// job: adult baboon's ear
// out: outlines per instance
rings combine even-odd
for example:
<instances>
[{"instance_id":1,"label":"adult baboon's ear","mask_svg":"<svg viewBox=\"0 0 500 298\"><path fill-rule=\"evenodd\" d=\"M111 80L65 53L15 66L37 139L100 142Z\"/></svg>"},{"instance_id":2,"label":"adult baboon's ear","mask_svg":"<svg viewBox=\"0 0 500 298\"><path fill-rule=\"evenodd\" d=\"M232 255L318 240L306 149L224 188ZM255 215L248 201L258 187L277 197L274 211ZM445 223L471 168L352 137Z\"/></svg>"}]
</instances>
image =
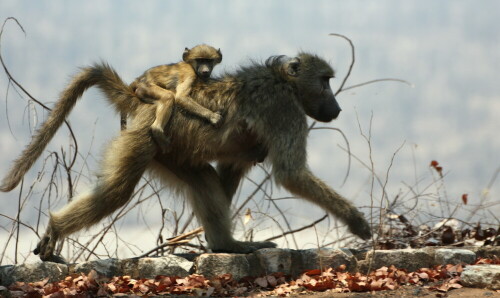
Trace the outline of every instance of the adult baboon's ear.
<instances>
[{"instance_id":1,"label":"adult baboon's ear","mask_svg":"<svg viewBox=\"0 0 500 298\"><path fill-rule=\"evenodd\" d=\"M288 63L287 64L287 74L291 76L295 77L298 75L298 71L299 71L301 60L297 57L294 58L290 59Z\"/></svg>"},{"instance_id":2,"label":"adult baboon's ear","mask_svg":"<svg viewBox=\"0 0 500 298\"><path fill-rule=\"evenodd\" d=\"M217 52L219 55L219 60L218 58L217 63L220 63L222 61L222 57L223 57L221 52L220 47L217 51Z\"/></svg>"},{"instance_id":3,"label":"adult baboon's ear","mask_svg":"<svg viewBox=\"0 0 500 298\"><path fill-rule=\"evenodd\" d=\"M185 61L189 58L188 57L190 51L189 48L185 47L185 49L183 53L183 61Z\"/></svg>"}]
</instances>

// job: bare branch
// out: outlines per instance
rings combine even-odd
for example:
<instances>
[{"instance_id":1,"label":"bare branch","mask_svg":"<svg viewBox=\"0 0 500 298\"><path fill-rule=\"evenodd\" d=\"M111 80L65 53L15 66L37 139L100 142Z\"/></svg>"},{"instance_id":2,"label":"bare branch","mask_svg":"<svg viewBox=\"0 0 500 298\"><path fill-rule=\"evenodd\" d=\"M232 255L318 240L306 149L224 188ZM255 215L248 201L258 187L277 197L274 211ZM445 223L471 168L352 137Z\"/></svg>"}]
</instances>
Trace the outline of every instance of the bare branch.
<instances>
[{"instance_id":1,"label":"bare branch","mask_svg":"<svg viewBox=\"0 0 500 298\"><path fill-rule=\"evenodd\" d=\"M355 63L355 48L351 40L347 37L343 35L335 33L331 33L328 35L339 37L344 39L349 43L351 50L351 62L348 71L341 84L337 91L336 90L335 95L337 95L341 92L343 91L343 86L344 86L352 71L353 67Z\"/></svg>"},{"instance_id":2,"label":"bare branch","mask_svg":"<svg viewBox=\"0 0 500 298\"><path fill-rule=\"evenodd\" d=\"M328 214L325 214L324 216L310 224L294 230L288 231L280 235L275 236L265 239L265 241L269 241L281 238L287 235L299 232L306 229L313 227L320 222L324 220L328 217Z\"/></svg>"},{"instance_id":3,"label":"bare branch","mask_svg":"<svg viewBox=\"0 0 500 298\"><path fill-rule=\"evenodd\" d=\"M10 20L15 21L25 35L26 33L24 29L16 18L10 17L5 20L0 29L0 62L9 80L9 82L13 82L15 86L16 86L27 96L33 101L45 109L51 112L51 109L44 104L38 100L33 96L12 76L4 62L1 52L1 40L5 25ZM76 161L78 149L78 144L72 128L69 123L65 120L64 122L68 128L72 139L75 146L75 152L72 160L69 167L70 169Z\"/></svg>"}]
</instances>

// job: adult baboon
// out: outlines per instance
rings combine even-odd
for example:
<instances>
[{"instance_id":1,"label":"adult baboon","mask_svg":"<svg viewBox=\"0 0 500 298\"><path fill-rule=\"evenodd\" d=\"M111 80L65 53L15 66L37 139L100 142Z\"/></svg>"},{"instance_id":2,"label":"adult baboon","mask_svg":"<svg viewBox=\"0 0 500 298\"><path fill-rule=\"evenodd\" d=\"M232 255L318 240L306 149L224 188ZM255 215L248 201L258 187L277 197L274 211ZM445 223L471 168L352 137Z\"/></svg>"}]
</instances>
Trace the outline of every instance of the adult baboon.
<instances>
[{"instance_id":1,"label":"adult baboon","mask_svg":"<svg viewBox=\"0 0 500 298\"><path fill-rule=\"evenodd\" d=\"M157 107L156 114L156 118L151 127L153 136L163 151L169 143L164 133L164 128L170 119L174 103L189 112L211 122L214 125L218 125L222 118L221 114L212 111L202 106L189 97L191 90L191 86L196 79L207 80L210 76L215 65L222 61L222 54L220 50L207 45L202 44L194 47L191 49L185 48L182 58L184 60L176 64L162 65L151 68L133 82L131 86L135 91L137 96L142 100L149 98L156 100Z\"/></svg>"},{"instance_id":2,"label":"adult baboon","mask_svg":"<svg viewBox=\"0 0 500 298\"><path fill-rule=\"evenodd\" d=\"M281 56L269 58L265 64L254 63L218 80L198 81L193 84L191 96L202 105L212 110L223 110L226 116L220 128L206 125L188 113L174 113L171 120L171 128L165 132L171 140L169 153L159 152L148 130L155 117L155 105L134 104L134 123L111 143L104 158L96 186L90 192L80 195L61 210L51 215L47 231L35 250L42 260L54 260L53 252L57 239L96 223L126 203L129 199L135 186L146 169L156 173L165 183L183 190L204 230L209 247L216 252L248 253L259 248L276 246L269 242L238 242L232 237L229 209L232 197L243 176L253 164L250 156L255 156L256 148L264 147L268 153L267 158L272 167L274 180L294 194L317 204L346 223L350 231L363 239L368 239L371 234L369 225L360 212L348 201L311 173L306 162L307 115L319 121L328 122L337 117L341 110L329 86L329 81L334 75L333 69L322 59L312 54L300 53L294 59ZM56 131L49 124L59 127L80 95L90 86L97 85L120 112L129 108L130 102L138 102L133 92L108 65L103 64L85 68L72 82L30 144L15 163L1 189L6 192L16 186ZM217 161L217 170L210 165L210 161Z\"/></svg>"}]
</instances>

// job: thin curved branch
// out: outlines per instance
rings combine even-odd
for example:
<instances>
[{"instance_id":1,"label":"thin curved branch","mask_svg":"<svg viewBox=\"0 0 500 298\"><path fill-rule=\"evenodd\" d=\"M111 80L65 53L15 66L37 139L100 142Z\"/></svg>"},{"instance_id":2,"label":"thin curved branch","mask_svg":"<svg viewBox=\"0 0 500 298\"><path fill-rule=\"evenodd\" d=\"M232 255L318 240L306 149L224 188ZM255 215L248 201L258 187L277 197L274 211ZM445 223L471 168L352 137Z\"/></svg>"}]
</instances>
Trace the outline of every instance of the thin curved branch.
<instances>
[{"instance_id":1,"label":"thin curved branch","mask_svg":"<svg viewBox=\"0 0 500 298\"><path fill-rule=\"evenodd\" d=\"M1 40L5 25L10 20L15 21L24 34L27 35L24 29L17 19L13 17L8 17L1 26L0 31L0 62L10 82L14 83L14 85L18 87L21 91L33 101L45 109L51 112L51 109L31 95L20 83L16 81L9 71L3 59L1 52ZM69 168L73 168L72 167L76 161L78 152L78 146L77 142L76 137L69 123L65 119L65 123L69 130L70 134L75 146L75 152L72 160L70 164Z\"/></svg>"},{"instance_id":2,"label":"thin curved branch","mask_svg":"<svg viewBox=\"0 0 500 298\"><path fill-rule=\"evenodd\" d=\"M287 235L296 233L315 226L315 225L324 220L328 217L328 214L325 214L324 216L315 221L310 224L297 229L288 231L283 233L283 234L271 237L264 240L265 241L269 241L281 238Z\"/></svg>"},{"instance_id":3,"label":"thin curved branch","mask_svg":"<svg viewBox=\"0 0 500 298\"><path fill-rule=\"evenodd\" d=\"M406 84L411 87L415 86L411 83L405 80L394 78L381 78L383 79L378 79L372 80L365 82L349 86L342 89L341 92L351 89L352 89L364 86L369 84L381 82L388 81L400 82Z\"/></svg>"},{"instance_id":4,"label":"thin curved branch","mask_svg":"<svg viewBox=\"0 0 500 298\"><path fill-rule=\"evenodd\" d=\"M355 48L351 40L347 37L343 35L335 33L330 33L329 36L334 36L339 37L344 39L349 43L351 50L351 62L348 71L341 84L337 91L335 92L335 96L339 94L339 93L343 91L343 87L351 74L355 61Z\"/></svg>"}]
</instances>

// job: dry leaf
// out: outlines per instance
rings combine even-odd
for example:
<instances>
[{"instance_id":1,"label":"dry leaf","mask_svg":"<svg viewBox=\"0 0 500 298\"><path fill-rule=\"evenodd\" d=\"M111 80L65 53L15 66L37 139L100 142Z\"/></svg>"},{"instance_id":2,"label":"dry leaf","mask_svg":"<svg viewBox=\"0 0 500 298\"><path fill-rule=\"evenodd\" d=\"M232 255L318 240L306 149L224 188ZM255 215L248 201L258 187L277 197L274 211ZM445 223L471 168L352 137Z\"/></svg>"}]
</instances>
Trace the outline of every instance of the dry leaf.
<instances>
[{"instance_id":1,"label":"dry leaf","mask_svg":"<svg viewBox=\"0 0 500 298\"><path fill-rule=\"evenodd\" d=\"M256 284L263 288L267 288L268 287L268 283L267 279L263 277L258 277L260 278L256 278L255 281Z\"/></svg>"},{"instance_id":2,"label":"dry leaf","mask_svg":"<svg viewBox=\"0 0 500 298\"><path fill-rule=\"evenodd\" d=\"M462 201L464 205L467 205L468 201L468 194L463 194L462 197Z\"/></svg>"},{"instance_id":3,"label":"dry leaf","mask_svg":"<svg viewBox=\"0 0 500 298\"><path fill-rule=\"evenodd\" d=\"M245 226L249 221L253 219L252 216L251 209L249 208L248 207L245 213L245 216L243 222Z\"/></svg>"}]
</instances>

